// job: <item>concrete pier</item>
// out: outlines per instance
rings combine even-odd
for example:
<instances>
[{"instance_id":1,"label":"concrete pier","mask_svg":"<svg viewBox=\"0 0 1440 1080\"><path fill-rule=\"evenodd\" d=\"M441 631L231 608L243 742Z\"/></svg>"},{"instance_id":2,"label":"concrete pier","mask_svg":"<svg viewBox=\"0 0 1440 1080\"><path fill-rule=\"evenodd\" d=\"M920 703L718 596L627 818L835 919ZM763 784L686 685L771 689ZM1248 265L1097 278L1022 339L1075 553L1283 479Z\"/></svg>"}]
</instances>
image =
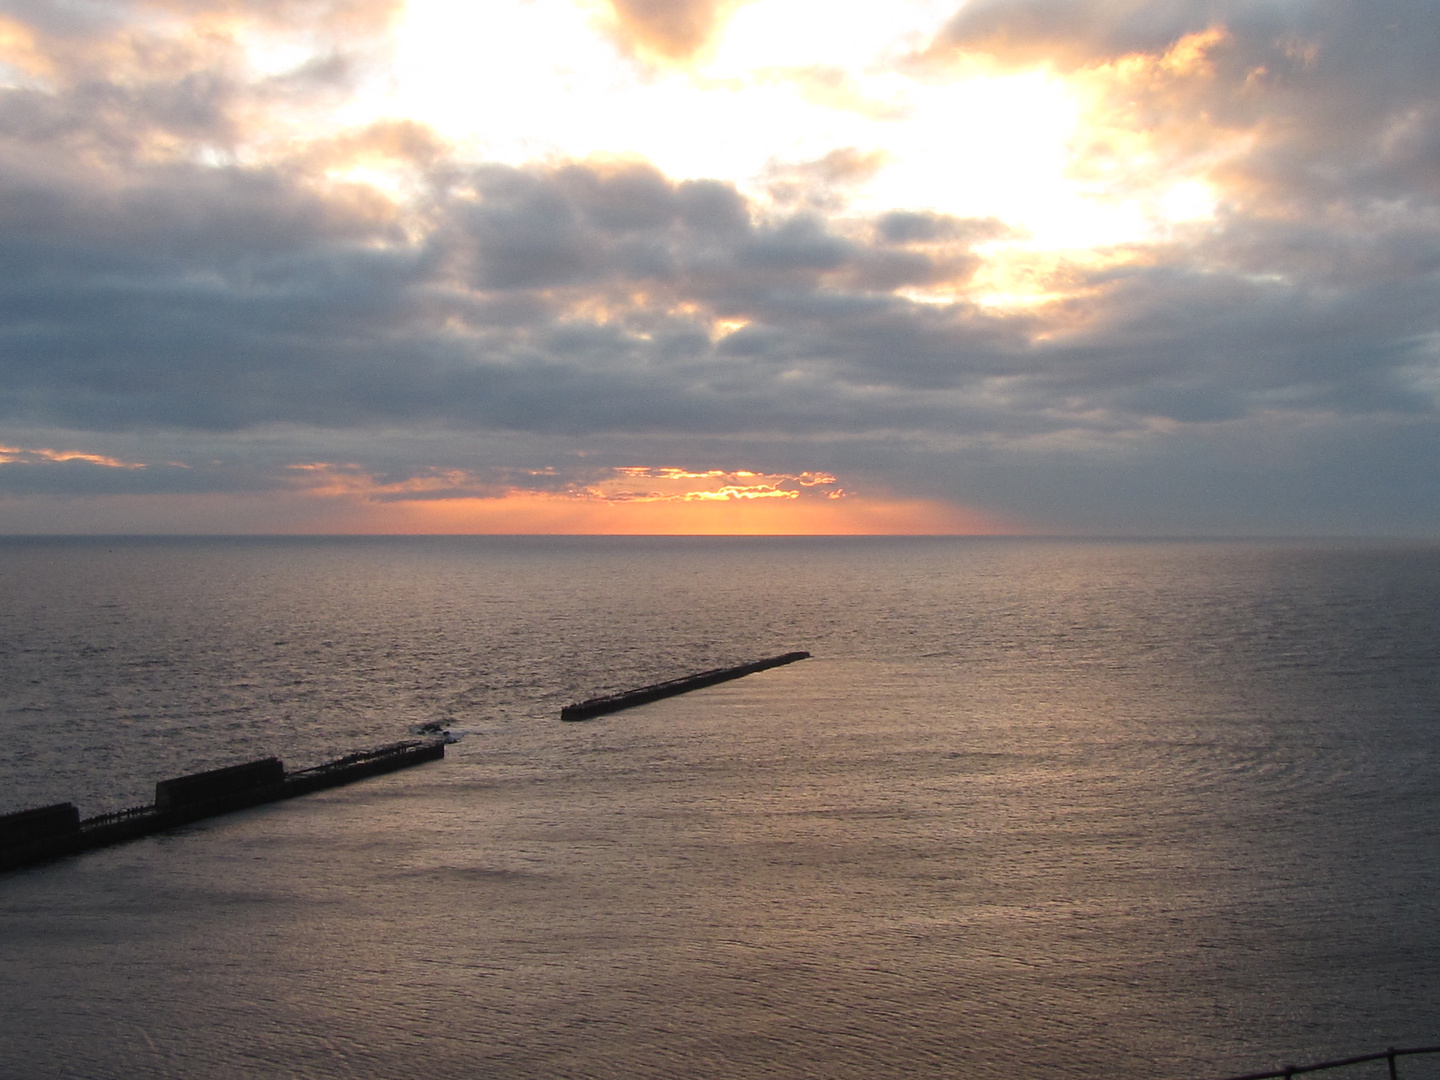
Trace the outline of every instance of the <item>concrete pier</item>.
<instances>
[{"instance_id":1,"label":"concrete pier","mask_svg":"<svg viewBox=\"0 0 1440 1080\"><path fill-rule=\"evenodd\" d=\"M73 803L62 803L0 816L0 872L56 858L124 842L188 823L353 782L444 757L444 738L394 743L293 772L286 772L281 761L274 757L157 782L155 804L81 820Z\"/></svg>"}]
</instances>

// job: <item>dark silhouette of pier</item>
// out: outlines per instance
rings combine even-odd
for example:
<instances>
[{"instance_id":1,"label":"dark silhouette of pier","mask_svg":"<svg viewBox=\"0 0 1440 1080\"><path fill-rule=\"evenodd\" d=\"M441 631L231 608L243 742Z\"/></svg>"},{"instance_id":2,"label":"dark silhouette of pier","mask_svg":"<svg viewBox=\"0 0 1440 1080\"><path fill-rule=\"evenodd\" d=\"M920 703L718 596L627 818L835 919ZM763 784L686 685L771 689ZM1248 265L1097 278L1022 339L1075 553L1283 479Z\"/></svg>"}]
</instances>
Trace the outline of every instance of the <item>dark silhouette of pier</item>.
<instances>
[{"instance_id":1,"label":"dark silhouette of pier","mask_svg":"<svg viewBox=\"0 0 1440 1080\"><path fill-rule=\"evenodd\" d=\"M192 822L349 783L444 757L445 738L400 742L356 753L309 768L287 773L280 759L273 757L157 782L155 803L81 820L77 808L69 801L0 816L0 872L135 839Z\"/></svg>"},{"instance_id":2,"label":"dark silhouette of pier","mask_svg":"<svg viewBox=\"0 0 1440 1080\"><path fill-rule=\"evenodd\" d=\"M714 669L609 695L589 699L563 707L559 717L565 721L577 721L611 713L734 679L811 657L809 652L796 651L749 663L725 668Z\"/></svg>"}]
</instances>

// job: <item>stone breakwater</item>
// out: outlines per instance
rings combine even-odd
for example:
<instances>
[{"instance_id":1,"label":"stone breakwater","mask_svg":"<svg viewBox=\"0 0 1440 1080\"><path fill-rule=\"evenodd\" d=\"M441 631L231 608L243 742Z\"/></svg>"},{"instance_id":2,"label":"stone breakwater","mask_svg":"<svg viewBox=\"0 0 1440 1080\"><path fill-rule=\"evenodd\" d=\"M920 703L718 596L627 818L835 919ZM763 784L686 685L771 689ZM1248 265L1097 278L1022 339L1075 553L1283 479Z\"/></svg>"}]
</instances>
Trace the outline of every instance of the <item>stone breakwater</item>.
<instances>
[{"instance_id":1,"label":"stone breakwater","mask_svg":"<svg viewBox=\"0 0 1440 1080\"><path fill-rule=\"evenodd\" d=\"M796 651L732 667L714 669L609 695L589 699L563 707L559 717L565 721L578 721L618 711L695 690L808 658L812 654L802 651Z\"/></svg>"}]
</instances>

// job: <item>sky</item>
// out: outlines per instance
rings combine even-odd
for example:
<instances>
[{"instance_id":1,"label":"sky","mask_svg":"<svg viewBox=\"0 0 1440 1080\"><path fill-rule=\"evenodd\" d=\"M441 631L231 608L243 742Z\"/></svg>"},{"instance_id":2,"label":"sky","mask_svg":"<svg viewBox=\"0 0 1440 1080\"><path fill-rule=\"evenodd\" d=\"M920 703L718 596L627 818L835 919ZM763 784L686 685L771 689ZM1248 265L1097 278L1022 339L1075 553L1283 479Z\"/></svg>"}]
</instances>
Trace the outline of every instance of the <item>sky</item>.
<instances>
[{"instance_id":1,"label":"sky","mask_svg":"<svg viewBox=\"0 0 1440 1080\"><path fill-rule=\"evenodd\" d=\"M0 0L0 533L919 533L923 534L1440 536L1440 5L1421 0Z\"/></svg>"}]
</instances>

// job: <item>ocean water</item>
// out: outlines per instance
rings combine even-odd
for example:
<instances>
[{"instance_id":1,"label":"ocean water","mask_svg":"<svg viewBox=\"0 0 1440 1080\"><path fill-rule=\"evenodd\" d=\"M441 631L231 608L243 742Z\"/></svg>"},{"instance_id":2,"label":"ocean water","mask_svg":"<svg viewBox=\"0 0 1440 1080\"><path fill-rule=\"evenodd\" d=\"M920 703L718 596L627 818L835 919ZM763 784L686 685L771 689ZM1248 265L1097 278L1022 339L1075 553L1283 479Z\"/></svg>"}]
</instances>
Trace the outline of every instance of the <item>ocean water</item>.
<instances>
[{"instance_id":1,"label":"ocean water","mask_svg":"<svg viewBox=\"0 0 1440 1080\"><path fill-rule=\"evenodd\" d=\"M150 801L156 779L275 753L298 768L441 720L462 737L443 762L0 877L0 1078L822 1077L1208 1078L1440 1039L1440 547L1428 545L911 539L414 539L0 540L0 812L70 798L88 815ZM562 725L557 709L575 698L794 649L814 659L599 720ZM1440 1077L1436 1059L1407 1059L1402 1078ZM1380 1080L1384 1065L1327 1075Z\"/></svg>"}]
</instances>

